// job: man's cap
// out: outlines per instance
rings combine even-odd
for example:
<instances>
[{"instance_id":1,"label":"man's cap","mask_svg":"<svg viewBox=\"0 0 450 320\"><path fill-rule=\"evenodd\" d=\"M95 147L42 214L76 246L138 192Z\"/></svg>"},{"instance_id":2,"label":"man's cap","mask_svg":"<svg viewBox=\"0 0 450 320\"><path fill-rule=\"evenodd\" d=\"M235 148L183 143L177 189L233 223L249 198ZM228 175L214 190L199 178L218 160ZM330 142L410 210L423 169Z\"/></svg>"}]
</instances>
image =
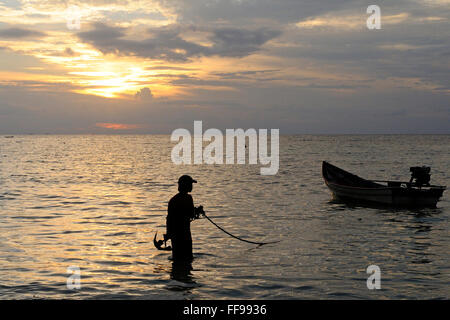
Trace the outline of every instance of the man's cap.
<instances>
[{"instance_id":1,"label":"man's cap","mask_svg":"<svg viewBox=\"0 0 450 320\"><path fill-rule=\"evenodd\" d=\"M197 183L197 181L192 178L192 177L188 175L184 175L180 177L178 181L178 184L191 183Z\"/></svg>"}]
</instances>

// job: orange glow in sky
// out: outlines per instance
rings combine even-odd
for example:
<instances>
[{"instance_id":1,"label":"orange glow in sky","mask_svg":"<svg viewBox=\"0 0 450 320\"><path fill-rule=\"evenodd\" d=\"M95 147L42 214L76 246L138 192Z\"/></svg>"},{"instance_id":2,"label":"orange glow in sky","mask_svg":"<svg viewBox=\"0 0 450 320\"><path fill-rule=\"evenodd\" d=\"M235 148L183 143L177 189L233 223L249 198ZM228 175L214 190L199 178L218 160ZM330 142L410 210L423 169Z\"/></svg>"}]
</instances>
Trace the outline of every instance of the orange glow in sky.
<instances>
[{"instance_id":1,"label":"orange glow in sky","mask_svg":"<svg viewBox=\"0 0 450 320\"><path fill-rule=\"evenodd\" d=\"M116 130L125 130L136 129L140 128L140 125L133 124L129 124L111 123L96 123L96 126L102 128Z\"/></svg>"}]
</instances>

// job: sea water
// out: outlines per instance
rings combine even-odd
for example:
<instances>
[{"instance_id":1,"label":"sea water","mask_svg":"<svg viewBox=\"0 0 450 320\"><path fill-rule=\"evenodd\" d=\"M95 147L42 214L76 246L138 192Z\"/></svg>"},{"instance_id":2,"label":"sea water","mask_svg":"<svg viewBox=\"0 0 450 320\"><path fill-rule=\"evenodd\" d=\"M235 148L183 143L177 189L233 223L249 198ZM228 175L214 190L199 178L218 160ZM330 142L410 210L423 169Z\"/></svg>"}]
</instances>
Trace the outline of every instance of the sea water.
<instances>
[{"instance_id":1,"label":"sea water","mask_svg":"<svg viewBox=\"0 0 450 320\"><path fill-rule=\"evenodd\" d=\"M168 135L20 135L12 138L0 137L0 298L5 299L351 299L448 299L450 295L449 233L450 199L447 190L435 209L411 210L350 206L334 201L321 176L321 164L324 160L366 178L385 180L409 180L409 166L431 165L432 184L449 185L450 135L316 135L280 136L280 168L275 176L262 176L258 165L174 165L170 158L174 144ZM208 216L229 232L249 240L281 242L259 247L233 239L202 218L192 223L194 258L191 270L180 270L173 266L168 252L156 250L152 242L156 231L162 239L168 201L177 191L177 178L188 173L197 180L192 195L196 205L203 205ZM371 265L379 266L381 276L381 290L368 290L366 269ZM68 279L74 279L73 268L78 271L79 286L68 286Z\"/></svg>"}]
</instances>

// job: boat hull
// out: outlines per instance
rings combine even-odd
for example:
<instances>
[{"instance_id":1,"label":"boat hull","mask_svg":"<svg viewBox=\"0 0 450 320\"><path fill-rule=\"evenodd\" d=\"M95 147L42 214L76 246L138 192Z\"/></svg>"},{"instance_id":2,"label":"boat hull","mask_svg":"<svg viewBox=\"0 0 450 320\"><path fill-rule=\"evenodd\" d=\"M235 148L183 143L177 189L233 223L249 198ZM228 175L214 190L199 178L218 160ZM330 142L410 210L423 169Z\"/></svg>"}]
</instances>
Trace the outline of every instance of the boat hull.
<instances>
[{"instance_id":1,"label":"boat hull","mask_svg":"<svg viewBox=\"0 0 450 320\"><path fill-rule=\"evenodd\" d=\"M419 188L397 186L391 187L376 183L372 181L363 179L325 162L324 161L322 171L325 182L335 198L343 201L362 202L392 206L409 207L435 207L442 195L446 187L432 187L419 189Z\"/></svg>"}]
</instances>

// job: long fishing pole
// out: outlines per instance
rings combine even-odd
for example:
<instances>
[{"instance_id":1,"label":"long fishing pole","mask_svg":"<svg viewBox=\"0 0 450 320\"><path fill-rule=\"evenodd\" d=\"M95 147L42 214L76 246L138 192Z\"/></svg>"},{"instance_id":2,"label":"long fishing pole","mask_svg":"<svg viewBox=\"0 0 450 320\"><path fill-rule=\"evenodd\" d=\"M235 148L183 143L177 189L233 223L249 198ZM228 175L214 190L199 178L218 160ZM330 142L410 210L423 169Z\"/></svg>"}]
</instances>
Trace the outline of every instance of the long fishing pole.
<instances>
[{"instance_id":1,"label":"long fishing pole","mask_svg":"<svg viewBox=\"0 0 450 320\"><path fill-rule=\"evenodd\" d=\"M256 242L248 240L246 240L232 234L224 229L218 225L203 212L202 211L202 215L215 226L222 231L227 234L234 238L239 240L245 242L258 245L260 246L268 244L277 243L281 241L281 240L269 242Z\"/></svg>"}]
</instances>

